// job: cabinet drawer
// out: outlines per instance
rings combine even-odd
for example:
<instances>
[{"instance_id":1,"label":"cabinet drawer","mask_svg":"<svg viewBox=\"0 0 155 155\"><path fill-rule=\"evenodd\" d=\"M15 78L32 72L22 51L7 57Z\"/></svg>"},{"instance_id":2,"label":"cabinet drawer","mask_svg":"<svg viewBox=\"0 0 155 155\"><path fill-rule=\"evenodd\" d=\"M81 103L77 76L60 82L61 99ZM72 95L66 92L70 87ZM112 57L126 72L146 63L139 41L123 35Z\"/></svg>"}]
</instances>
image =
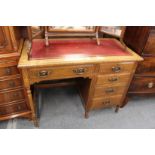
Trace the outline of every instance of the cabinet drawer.
<instances>
[{"instance_id":1,"label":"cabinet drawer","mask_svg":"<svg viewBox=\"0 0 155 155\"><path fill-rule=\"evenodd\" d=\"M134 64L133 62L129 62L121 63L117 62L119 63L104 63L100 65L100 73L103 74L111 74L115 73L113 74L124 73L128 73L132 72L134 68Z\"/></svg>"},{"instance_id":2,"label":"cabinet drawer","mask_svg":"<svg viewBox=\"0 0 155 155\"><path fill-rule=\"evenodd\" d=\"M137 69L136 70L136 74L140 74L151 75L155 75L155 57L145 57L143 62L140 62L138 65Z\"/></svg>"},{"instance_id":3,"label":"cabinet drawer","mask_svg":"<svg viewBox=\"0 0 155 155\"><path fill-rule=\"evenodd\" d=\"M17 66L8 66L10 67L6 67L0 68L0 77L14 75L19 74L19 70L18 70Z\"/></svg>"},{"instance_id":4,"label":"cabinet drawer","mask_svg":"<svg viewBox=\"0 0 155 155\"><path fill-rule=\"evenodd\" d=\"M30 79L55 79L59 78L76 77L81 77L91 75L94 71L94 66L92 65L80 65L76 66L72 66L58 67L51 67L35 69L30 69L29 74Z\"/></svg>"},{"instance_id":5,"label":"cabinet drawer","mask_svg":"<svg viewBox=\"0 0 155 155\"><path fill-rule=\"evenodd\" d=\"M94 96L97 97L103 97L115 95L123 94L125 92L126 88L127 87L121 86L105 86L103 87L97 87L95 88L95 92Z\"/></svg>"},{"instance_id":6,"label":"cabinet drawer","mask_svg":"<svg viewBox=\"0 0 155 155\"><path fill-rule=\"evenodd\" d=\"M3 116L8 115L13 113L24 112L28 110L27 106L25 102L21 102L13 105L8 105L1 107L0 108L0 116Z\"/></svg>"},{"instance_id":7,"label":"cabinet drawer","mask_svg":"<svg viewBox=\"0 0 155 155\"><path fill-rule=\"evenodd\" d=\"M9 102L15 101L19 100L24 99L24 93L23 89L16 89L14 90L2 92L0 92L0 105L3 105L8 103Z\"/></svg>"},{"instance_id":8,"label":"cabinet drawer","mask_svg":"<svg viewBox=\"0 0 155 155\"><path fill-rule=\"evenodd\" d=\"M22 86L22 81L20 77L15 78L9 79L0 80L0 90L13 89L16 87L21 86Z\"/></svg>"},{"instance_id":9,"label":"cabinet drawer","mask_svg":"<svg viewBox=\"0 0 155 155\"><path fill-rule=\"evenodd\" d=\"M127 85L127 84L129 80L131 75L129 74L117 74L119 75L115 74L109 74L111 75L106 75L102 76L104 75L99 75L97 78L97 85L112 84L110 85L115 84L121 83L119 84L121 85Z\"/></svg>"},{"instance_id":10,"label":"cabinet drawer","mask_svg":"<svg viewBox=\"0 0 155 155\"><path fill-rule=\"evenodd\" d=\"M94 98L92 102L91 109L95 109L100 108L114 106L121 105L122 103L121 104L122 100L122 96L120 95L116 95L118 96L114 96L103 98Z\"/></svg>"},{"instance_id":11,"label":"cabinet drawer","mask_svg":"<svg viewBox=\"0 0 155 155\"><path fill-rule=\"evenodd\" d=\"M155 93L155 78L145 77L134 77L134 78L131 84L129 89L129 93L133 92L137 92L141 93L145 92L143 93Z\"/></svg>"}]
</instances>

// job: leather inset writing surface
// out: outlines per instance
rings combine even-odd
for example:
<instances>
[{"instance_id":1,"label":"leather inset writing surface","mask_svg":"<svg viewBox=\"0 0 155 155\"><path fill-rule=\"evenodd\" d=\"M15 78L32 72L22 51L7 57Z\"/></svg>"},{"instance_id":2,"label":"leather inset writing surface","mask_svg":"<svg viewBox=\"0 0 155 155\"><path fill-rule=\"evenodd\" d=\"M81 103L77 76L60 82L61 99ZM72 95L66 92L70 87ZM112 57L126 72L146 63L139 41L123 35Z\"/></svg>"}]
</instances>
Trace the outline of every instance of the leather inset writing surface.
<instances>
[{"instance_id":1,"label":"leather inset writing surface","mask_svg":"<svg viewBox=\"0 0 155 155\"><path fill-rule=\"evenodd\" d=\"M100 45L98 45L96 44L96 40L89 40L91 39L84 40L80 40L76 39L78 40L50 40L50 46L46 47L44 41L45 40L34 40L32 43L32 49L30 53L30 59L46 59L51 58L68 57L66 56L71 57L77 56L82 57L103 56L127 56L131 54L125 50L122 46L117 43L117 41L108 39L106 40L102 40Z\"/></svg>"}]
</instances>

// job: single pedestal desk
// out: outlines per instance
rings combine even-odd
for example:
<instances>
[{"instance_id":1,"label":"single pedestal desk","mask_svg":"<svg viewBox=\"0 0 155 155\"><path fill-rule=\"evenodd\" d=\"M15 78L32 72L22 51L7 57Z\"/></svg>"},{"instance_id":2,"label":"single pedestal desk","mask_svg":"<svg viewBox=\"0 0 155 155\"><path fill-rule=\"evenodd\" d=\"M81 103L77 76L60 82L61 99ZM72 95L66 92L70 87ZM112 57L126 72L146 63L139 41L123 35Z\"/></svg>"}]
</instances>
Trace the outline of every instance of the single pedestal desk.
<instances>
[{"instance_id":1,"label":"single pedestal desk","mask_svg":"<svg viewBox=\"0 0 155 155\"><path fill-rule=\"evenodd\" d=\"M126 94L137 65L137 61L142 61L143 59L131 50L121 44L118 40L114 39L100 39L100 45L96 45L96 40L90 39L64 39L50 40L48 48L45 45L44 40L40 39L37 39L30 42L26 39L24 46L18 66L20 68L23 78L24 88L27 100L27 104L30 111L30 115L28 117L33 120L35 125L37 125L36 113L34 100L33 100L30 86L43 81L68 80L72 79L76 79L80 95L83 101L84 105L85 113L85 117L88 117L89 112L94 109L109 107L116 107L116 112L125 100Z\"/></svg>"}]
</instances>

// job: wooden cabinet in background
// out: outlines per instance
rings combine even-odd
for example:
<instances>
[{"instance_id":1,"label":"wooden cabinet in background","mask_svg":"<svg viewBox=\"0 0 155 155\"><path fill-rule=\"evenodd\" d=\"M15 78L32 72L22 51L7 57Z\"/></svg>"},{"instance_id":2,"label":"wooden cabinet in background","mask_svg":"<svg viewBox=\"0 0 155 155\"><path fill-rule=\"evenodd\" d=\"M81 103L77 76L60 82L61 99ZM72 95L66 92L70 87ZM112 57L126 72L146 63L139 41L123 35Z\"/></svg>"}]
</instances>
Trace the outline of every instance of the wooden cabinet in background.
<instances>
[{"instance_id":1,"label":"wooden cabinet in background","mask_svg":"<svg viewBox=\"0 0 155 155\"><path fill-rule=\"evenodd\" d=\"M139 63L134 77L130 86L130 88L128 94L129 96L137 95L144 95L148 96L149 93L150 95L155 93L155 27L149 26L127 26L126 29L124 36L124 41L127 46L128 46L144 58L144 61L143 61Z\"/></svg>"},{"instance_id":2,"label":"wooden cabinet in background","mask_svg":"<svg viewBox=\"0 0 155 155\"><path fill-rule=\"evenodd\" d=\"M23 84L20 72L17 67L23 45L22 32L22 27L8 26L0 26L0 120L4 120L13 118L21 116L24 117L29 117L30 114L29 107L27 104L25 97L25 93L23 88Z\"/></svg>"}]
</instances>

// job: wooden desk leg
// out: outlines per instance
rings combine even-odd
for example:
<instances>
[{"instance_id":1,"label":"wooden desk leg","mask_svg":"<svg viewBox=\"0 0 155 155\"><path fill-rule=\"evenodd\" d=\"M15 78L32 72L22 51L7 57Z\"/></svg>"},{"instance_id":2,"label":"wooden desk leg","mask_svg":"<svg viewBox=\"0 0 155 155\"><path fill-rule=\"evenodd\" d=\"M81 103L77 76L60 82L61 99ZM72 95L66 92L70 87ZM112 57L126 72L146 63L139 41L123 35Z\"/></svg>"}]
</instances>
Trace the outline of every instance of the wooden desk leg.
<instances>
[{"instance_id":1,"label":"wooden desk leg","mask_svg":"<svg viewBox=\"0 0 155 155\"><path fill-rule=\"evenodd\" d=\"M127 96L124 100L122 105L121 106L122 109L128 102L129 98Z\"/></svg>"},{"instance_id":2,"label":"wooden desk leg","mask_svg":"<svg viewBox=\"0 0 155 155\"><path fill-rule=\"evenodd\" d=\"M118 112L120 107L118 106L116 106L115 113L117 113Z\"/></svg>"},{"instance_id":3,"label":"wooden desk leg","mask_svg":"<svg viewBox=\"0 0 155 155\"><path fill-rule=\"evenodd\" d=\"M36 115L35 104L33 102L32 95L30 87L29 79L27 70L23 69L22 71L24 88L26 96L27 101L32 113L32 116L31 116L35 126L38 127L39 127L39 125Z\"/></svg>"},{"instance_id":4,"label":"wooden desk leg","mask_svg":"<svg viewBox=\"0 0 155 155\"><path fill-rule=\"evenodd\" d=\"M38 118L37 120L36 114L35 105L33 103L32 96L30 88L28 91L27 89L28 99L32 113L32 119L34 123L35 126L38 127L39 127Z\"/></svg>"},{"instance_id":5,"label":"wooden desk leg","mask_svg":"<svg viewBox=\"0 0 155 155\"><path fill-rule=\"evenodd\" d=\"M85 118L88 119L89 117L89 112L85 110Z\"/></svg>"}]
</instances>

